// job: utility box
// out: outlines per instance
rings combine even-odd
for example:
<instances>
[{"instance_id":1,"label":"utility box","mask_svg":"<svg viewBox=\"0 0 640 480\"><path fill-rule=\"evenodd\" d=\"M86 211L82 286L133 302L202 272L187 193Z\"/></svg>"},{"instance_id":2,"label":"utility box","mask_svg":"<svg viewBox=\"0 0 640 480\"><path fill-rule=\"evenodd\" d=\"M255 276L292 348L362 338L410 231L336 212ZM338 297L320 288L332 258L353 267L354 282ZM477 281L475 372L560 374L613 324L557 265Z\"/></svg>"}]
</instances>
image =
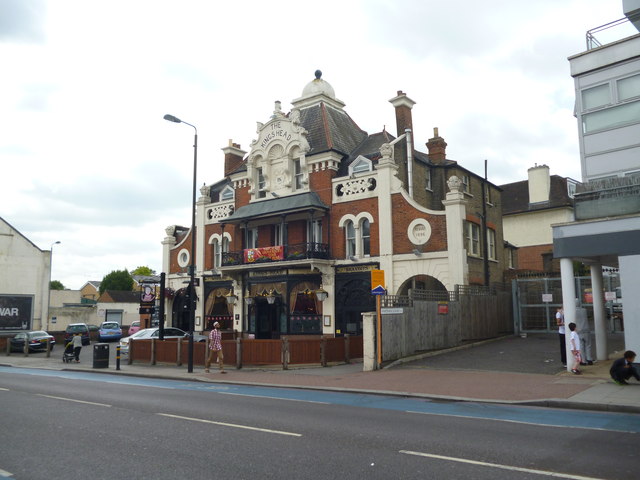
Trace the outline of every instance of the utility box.
<instances>
[{"instance_id":1,"label":"utility box","mask_svg":"<svg viewBox=\"0 0 640 480\"><path fill-rule=\"evenodd\" d=\"M105 343L95 343L93 349L93 368L109 368L109 344Z\"/></svg>"}]
</instances>

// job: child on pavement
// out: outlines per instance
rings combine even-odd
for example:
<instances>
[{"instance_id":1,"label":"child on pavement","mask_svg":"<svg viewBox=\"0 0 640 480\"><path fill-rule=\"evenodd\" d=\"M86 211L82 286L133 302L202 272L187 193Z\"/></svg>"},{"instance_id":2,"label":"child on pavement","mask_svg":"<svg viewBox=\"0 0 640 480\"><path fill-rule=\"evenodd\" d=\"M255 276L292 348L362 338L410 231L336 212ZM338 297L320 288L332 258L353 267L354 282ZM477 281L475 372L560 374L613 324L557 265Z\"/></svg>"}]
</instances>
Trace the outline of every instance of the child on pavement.
<instances>
[{"instance_id":1,"label":"child on pavement","mask_svg":"<svg viewBox=\"0 0 640 480\"><path fill-rule=\"evenodd\" d=\"M634 376L640 382L640 375L633 364L636 354L634 351L629 350L624 353L624 357L614 361L610 370L610 374L615 383L619 385L627 385L627 380Z\"/></svg>"},{"instance_id":2,"label":"child on pavement","mask_svg":"<svg viewBox=\"0 0 640 480\"><path fill-rule=\"evenodd\" d=\"M577 374L581 374L579 368L581 361L581 354L580 350L581 346L580 341L576 327L575 323L571 322L569 325L570 333L570 341L572 357L572 364L571 369L572 373Z\"/></svg>"}]
</instances>

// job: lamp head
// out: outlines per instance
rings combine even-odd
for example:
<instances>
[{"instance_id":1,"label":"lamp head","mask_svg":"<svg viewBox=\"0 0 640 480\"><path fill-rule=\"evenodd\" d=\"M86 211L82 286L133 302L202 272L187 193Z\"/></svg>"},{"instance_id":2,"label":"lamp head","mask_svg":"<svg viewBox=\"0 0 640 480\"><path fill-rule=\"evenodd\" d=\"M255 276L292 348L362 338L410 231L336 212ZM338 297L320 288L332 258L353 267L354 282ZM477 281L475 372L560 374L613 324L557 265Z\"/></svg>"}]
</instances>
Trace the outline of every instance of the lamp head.
<instances>
[{"instance_id":1,"label":"lamp head","mask_svg":"<svg viewBox=\"0 0 640 480\"><path fill-rule=\"evenodd\" d=\"M182 121L176 117L172 115L168 114L165 114L163 118L168 121L170 121L176 123L182 123Z\"/></svg>"}]
</instances>

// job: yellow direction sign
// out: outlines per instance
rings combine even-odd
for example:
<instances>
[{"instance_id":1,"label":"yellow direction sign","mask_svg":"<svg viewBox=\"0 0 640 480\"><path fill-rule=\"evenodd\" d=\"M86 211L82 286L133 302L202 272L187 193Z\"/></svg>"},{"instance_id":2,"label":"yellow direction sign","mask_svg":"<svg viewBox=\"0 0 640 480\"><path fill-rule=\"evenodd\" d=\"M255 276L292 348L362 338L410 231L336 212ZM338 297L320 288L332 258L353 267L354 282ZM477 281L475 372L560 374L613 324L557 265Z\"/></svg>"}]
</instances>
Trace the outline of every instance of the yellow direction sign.
<instances>
[{"instance_id":1,"label":"yellow direction sign","mask_svg":"<svg viewBox=\"0 0 640 480\"><path fill-rule=\"evenodd\" d=\"M385 285L384 274L384 270L371 270L371 293L374 295L383 295L386 293L384 285Z\"/></svg>"}]
</instances>

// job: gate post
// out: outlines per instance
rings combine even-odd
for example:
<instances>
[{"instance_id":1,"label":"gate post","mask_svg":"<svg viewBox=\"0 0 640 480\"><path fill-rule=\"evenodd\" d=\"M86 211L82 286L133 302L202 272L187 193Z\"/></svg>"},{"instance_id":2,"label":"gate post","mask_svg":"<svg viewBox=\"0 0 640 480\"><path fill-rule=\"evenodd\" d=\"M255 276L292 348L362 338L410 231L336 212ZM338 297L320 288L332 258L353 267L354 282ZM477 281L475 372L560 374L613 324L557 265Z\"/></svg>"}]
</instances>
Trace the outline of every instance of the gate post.
<instances>
[{"instance_id":1,"label":"gate post","mask_svg":"<svg viewBox=\"0 0 640 480\"><path fill-rule=\"evenodd\" d=\"M181 366L182 364L181 359L182 355L181 355L183 338L178 338L177 341L177 351L176 366Z\"/></svg>"},{"instance_id":2,"label":"gate post","mask_svg":"<svg viewBox=\"0 0 640 480\"><path fill-rule=\"evenodd\" d=\"M283 370L288 370L289 350L289 346L288 337L287 339L286 337L282 339L282 360Z\"/></svg>"},{"instance_id":3,"label":"gate post","mask_svg":"<svg viewBox=\"0 0 640 480\"><path fill-rule=\"evenodd\" d=\"M240 336L239 335L236 339L236 368L241 370L242 366L242 344Z\"/></svg>"},{"instance_id":4,"label":"gate post","mask_svg":"<svg viewBox=\"0 0 640 480\"><path fill-rule=\"evenodd\" d=\"M346 364L350 364L350 353L349 349L350 347L350 334L346 334L344 335L345 345L345 362Z\"/></svg>"},{"instance_id":5,"label":"gate post","mask_svg":"<svg viewBox=\"0 0 640 480\"><path fill-rule=\"evenodd\" d=\"M326 368L327 364L326 353L326 349L327 341L325 337L322 337L320 343L320 349L321 365Z\"/></svg>"},{"instance_id":6,"label":"gate post","mask_svg":"<svg viewBox=\"0 0 640 480\"><path fill-rule=\"evenodd\" d=\"M151 365L155 365L156 363L156 339L154 338L152 339L151 340L151 354L150 363Z\"/></svg>"}]
</instances>

